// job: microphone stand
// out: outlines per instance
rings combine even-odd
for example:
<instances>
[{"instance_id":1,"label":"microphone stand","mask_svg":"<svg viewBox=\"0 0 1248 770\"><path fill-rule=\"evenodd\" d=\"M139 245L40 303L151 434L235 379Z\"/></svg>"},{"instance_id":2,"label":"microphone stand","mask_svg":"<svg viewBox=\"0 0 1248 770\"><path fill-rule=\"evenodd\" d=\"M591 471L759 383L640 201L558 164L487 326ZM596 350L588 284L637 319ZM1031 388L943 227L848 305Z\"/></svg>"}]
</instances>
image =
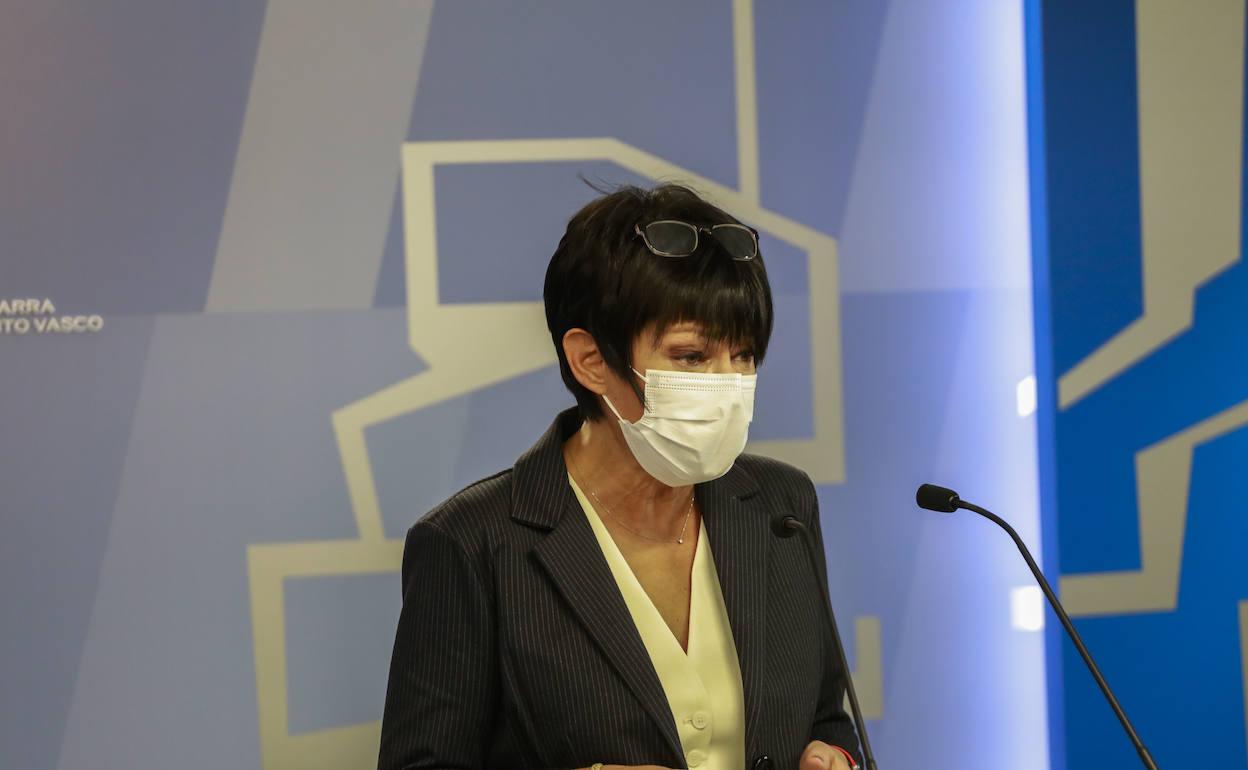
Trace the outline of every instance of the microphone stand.
<instances>
[{"instance_id":1,"label":"microphone stand","mask_svg":"<svg viewBox=\"0 0 1248 770\"><path fill-rule=\"evenodd\" d=\"M791 514L773 521L773 532L780 537L785 538L792 536L796 531L801 531L811 565L815 575L826 610L825 618L830 628L838 661L844 673L847 693L855 726L860 738L864 763L867 770L878 770L859 703L830 600L826 577L820 577L813 535L803 522Z\"/></svg>"}]
</instances>

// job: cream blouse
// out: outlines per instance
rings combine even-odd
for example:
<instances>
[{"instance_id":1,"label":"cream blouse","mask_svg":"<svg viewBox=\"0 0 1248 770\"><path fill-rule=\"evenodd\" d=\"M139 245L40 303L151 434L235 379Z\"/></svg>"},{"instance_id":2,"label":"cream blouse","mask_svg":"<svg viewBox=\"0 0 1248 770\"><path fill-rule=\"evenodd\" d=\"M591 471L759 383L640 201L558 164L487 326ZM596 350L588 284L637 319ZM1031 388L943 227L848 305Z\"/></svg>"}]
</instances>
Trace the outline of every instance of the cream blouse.
<instances>
[{"instance_id":1,"label":"cream blouse","mask_svg":"<svg viewBox=\"0 0 1248 770\"><path fill-rule=\"evenodd\" d=\"M651 659L671 709L688 766L702 770L738 770L744 766L744 709L740 667L705 526L701 524L692 567L688 648L686 653L641 585L589 500L569 474L568 479L591 525Z\"/></svg>"}]
</instances>

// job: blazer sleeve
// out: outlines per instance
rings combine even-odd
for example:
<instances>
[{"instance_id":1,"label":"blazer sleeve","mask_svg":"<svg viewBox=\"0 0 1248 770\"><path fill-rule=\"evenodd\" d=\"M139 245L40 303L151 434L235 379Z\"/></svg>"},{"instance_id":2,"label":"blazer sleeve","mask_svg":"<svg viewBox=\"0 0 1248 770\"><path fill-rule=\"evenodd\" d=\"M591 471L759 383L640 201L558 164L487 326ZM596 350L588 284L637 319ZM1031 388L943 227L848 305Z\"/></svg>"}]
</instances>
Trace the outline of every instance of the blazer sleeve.
<instances>
[{"instance_id":1,"label":"blazer sleeve","mask_svg":"<svg viewBox=\"0 0 1248 770\"><path fill-rule=\"evenodd\" d=\"M825 632L826 662L819 700L810 740L819 740L842 748L851 753L860 765L863 761L858 739L851 715L844 708L848 672L844 671L837 659L834 640ZM807 522L817 545L823 542L817 496L812 480L803 472L803 494L808 515ZM818 578L827 582L827 566L823 547L816 547L819 574Z\"/></svg>"},{"instance_id":2,"label":"blazer sleeve","mask_svg":"<svg viewBox=\"0 0 1248 770\"><path fill-rule=\"evenodd\" d=\"M482 580L462 546L436 524L424 518L408 530L403 553L401 576L403 597L389 673L381 731L378 770L474 770L483 766L491 737L497 697L495 647L491 603Z\"/></svg>"}]
</instances>

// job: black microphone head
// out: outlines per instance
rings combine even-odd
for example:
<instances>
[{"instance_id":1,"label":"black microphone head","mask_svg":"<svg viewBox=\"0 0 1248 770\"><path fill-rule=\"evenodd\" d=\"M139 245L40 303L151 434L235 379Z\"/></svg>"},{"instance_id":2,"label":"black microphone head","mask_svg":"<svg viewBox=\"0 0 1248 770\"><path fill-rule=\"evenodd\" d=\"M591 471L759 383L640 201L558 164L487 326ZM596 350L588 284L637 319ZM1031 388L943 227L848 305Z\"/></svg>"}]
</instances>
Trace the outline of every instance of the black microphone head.
<instances>
[{"instance_id":1,"label":"black microphone head","mask_svg":"<svg viewBox=\"0 0 1248 770\"><path fill-rule=\"evenodd\" d=\"M788 538L792 536L803 526L799 519L792 515L787 513L773 517L771 521L771 528L774 534L782 538Z\"/></svg>"},{"instance_id":2,"label":"black microphone head","mask_svg":"<svg viewBox=\"0 0 1248 770\"><path fill-rule=\"evenodd\" d=\"M930 484L923 484L917 488L916 497L916 502L918 506L929 510L941 512L953 512L957 510L960 499L957 493L950 489Z\"/></svg>"}]
</instances>

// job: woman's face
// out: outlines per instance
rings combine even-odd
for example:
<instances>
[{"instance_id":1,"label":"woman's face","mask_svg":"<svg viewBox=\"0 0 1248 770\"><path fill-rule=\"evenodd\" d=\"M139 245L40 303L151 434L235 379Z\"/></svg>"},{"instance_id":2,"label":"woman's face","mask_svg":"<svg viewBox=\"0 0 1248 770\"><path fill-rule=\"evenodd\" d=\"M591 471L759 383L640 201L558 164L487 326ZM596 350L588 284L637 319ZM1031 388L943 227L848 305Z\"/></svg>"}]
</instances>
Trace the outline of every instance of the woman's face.
<instances>
[{"instance_id":1,"label":"woman's face","mask_svg":"<svg viewBox=\"0 0 1248 770\"><path fill-rule=\"evenodd\" d=\"M748 345L735 345L707 340L703 335L701 323L693 322L680 322L667 328L656 340L652 328L646 328L634 339L632 352L633 368L644 375L647 369L682 372L755 374L756 370L753 349ZM631 422L641 418L643 407L627 383L617 382L608 387L608 395L623 417ZM630 373L636 385L644 391L644 382Z\"/></svg>"}]
</instances>

